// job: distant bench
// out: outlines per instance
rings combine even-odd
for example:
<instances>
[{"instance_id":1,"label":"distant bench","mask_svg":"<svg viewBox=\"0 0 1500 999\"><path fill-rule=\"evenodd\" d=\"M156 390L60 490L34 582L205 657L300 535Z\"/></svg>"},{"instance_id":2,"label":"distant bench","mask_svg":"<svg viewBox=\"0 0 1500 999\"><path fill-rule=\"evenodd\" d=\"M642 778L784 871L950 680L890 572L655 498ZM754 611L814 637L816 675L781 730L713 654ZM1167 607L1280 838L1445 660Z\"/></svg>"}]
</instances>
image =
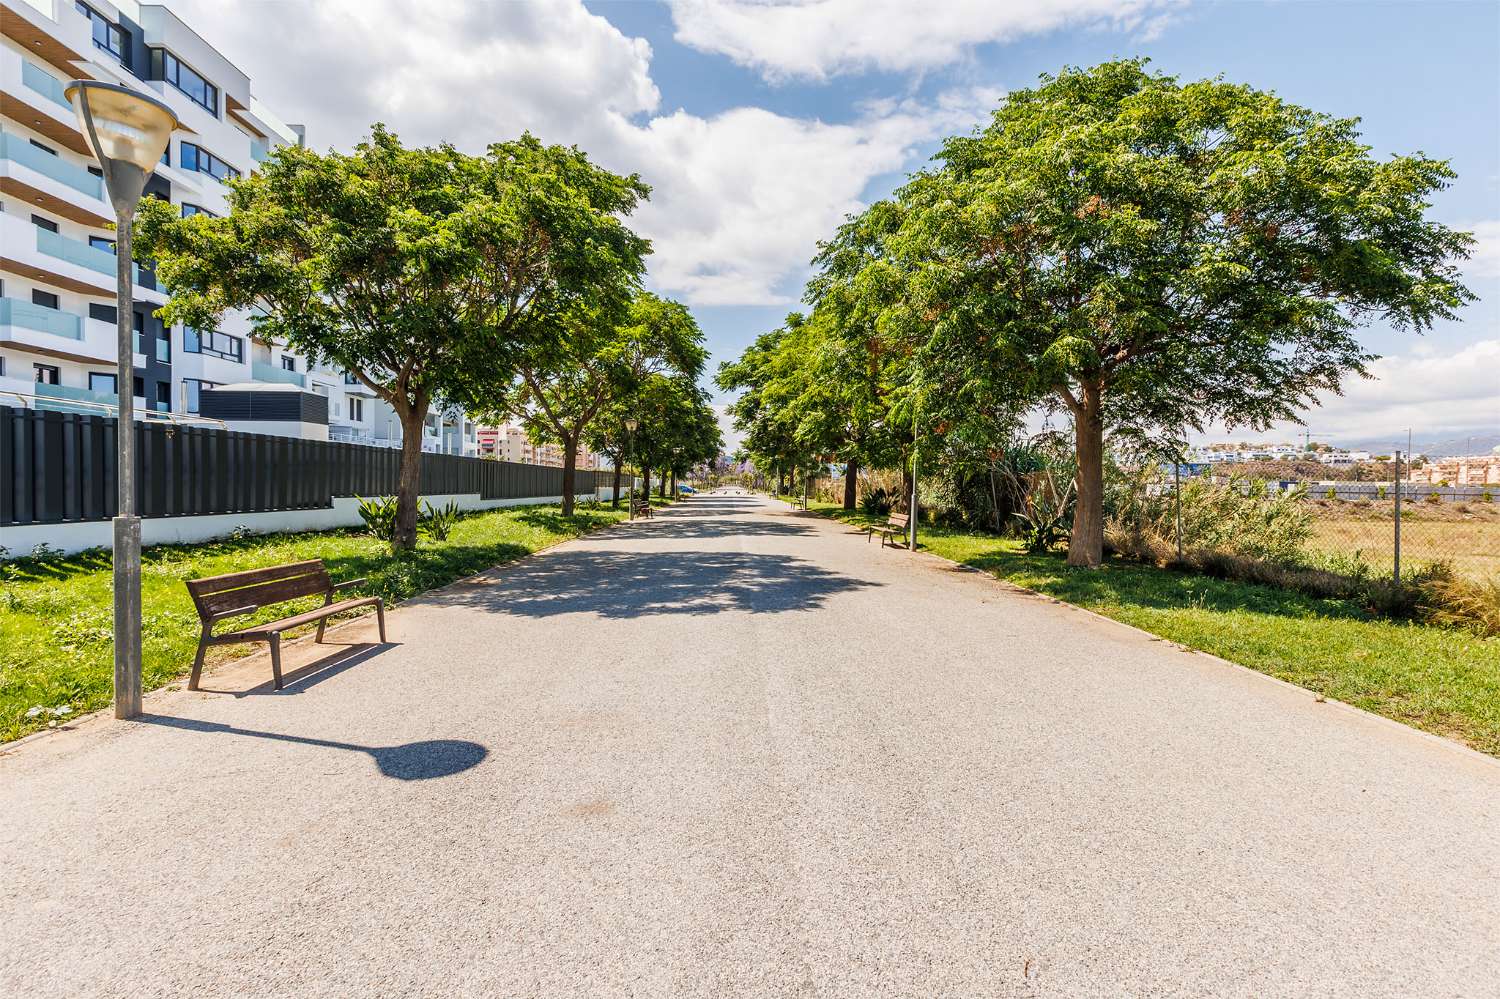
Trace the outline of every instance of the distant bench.
<instances>
[{"instance_id":1,"label":"distant bench","mask_svg":"<svg viewBox=\"0 0 1500 999\"><path fill-rule=\"evenodd\" d=\"M652 506L648 500L632 500L631 505L631 517L639 517L650 518L654 516Z\"/></svg>"},{"instance_id":2,"label":"distant bench","mask_svg":"<svg viewBox=\"0 0 1500 999\"><path fill-rule=\"evenodd\" d=\"M366 581L361 578L334 585L321 559L312 560L186 581L199 616L202 632L187 689L197 690L207 648L212 645L269 642L275 689L283 689L280 659L280 633L315 621L319 622L315 641L322 642L328 617L361 606L375 605L381 643L386 641L383 600L378 596L356 597L335 602L335 594ZM221 621L251 613L289 600L320 595L325 599L320 607L276 620L217 635L212 630Z\"/></svg>"},{"instance_id":3,"label":"distant bench","mask_svg":"<svg viewBox=\"0 0 1500 999\"><path fill-rule=\"evenodd\" d=\"M891 541L894 547L900 547L893 542L897 536L906 536L909 524L909 515L892 511L884 525L872 526L867 529L867 541L877 533L881 535L882 547L886 546L887 540Z\"/></svg>"}]
</instances>

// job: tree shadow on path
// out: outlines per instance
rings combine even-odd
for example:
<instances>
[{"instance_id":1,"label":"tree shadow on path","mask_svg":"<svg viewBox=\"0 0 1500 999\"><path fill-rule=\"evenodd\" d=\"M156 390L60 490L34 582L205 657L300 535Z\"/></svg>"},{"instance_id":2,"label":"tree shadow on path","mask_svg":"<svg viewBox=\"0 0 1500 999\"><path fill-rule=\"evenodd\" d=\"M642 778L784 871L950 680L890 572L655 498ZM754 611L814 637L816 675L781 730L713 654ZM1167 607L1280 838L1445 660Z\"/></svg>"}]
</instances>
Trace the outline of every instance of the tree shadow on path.
<instances>
[{"instance_id":1,"label":"tree shadow on path","mask_svg":"<svg viewBox=\"0 0 1500 999\"><path fill-rule=\"evenodd\" d=\"M558 553L509 567L500 575L464 581L431 598L435 604L465 606L496 613L542 618L579 612L617 619L663 614L706 615L729 611L769 613L819 609L830 595L880 585L831 572L812 563L790 557L739 552L663 552L579 551Z\"/></svg>"}]
</instances>

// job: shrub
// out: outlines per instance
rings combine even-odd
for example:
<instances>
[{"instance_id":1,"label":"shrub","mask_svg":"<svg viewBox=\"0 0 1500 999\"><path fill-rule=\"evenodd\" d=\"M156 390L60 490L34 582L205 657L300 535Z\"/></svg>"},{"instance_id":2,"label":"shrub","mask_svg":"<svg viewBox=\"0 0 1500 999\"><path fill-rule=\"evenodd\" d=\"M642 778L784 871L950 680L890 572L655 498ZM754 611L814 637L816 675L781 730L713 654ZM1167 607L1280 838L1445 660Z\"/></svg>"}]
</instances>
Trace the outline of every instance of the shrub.
<instances>
[{"instance_id":1,"label":"shrub","mask_svg":"<svg viewBox=\"0 0 1500 999\"><path fill-rule=\"evenodd\" d=\"M865 491L860 498L860 507L862 512L869 516L882 517L887 516L891 511L895 498L893 494L883 487L876 487Z\"/></svg>"},{"instance_id":2,"label":"shrub","mask_svg":"<svg viewBox=\"0 0 1500 999\"><path fill-rule=\"evenodd\" d=\"M451 501L442 508L436 508L426 502L422 505L417 529L436 541L446 541L453 526L461 516L461 511L456 501Z\"/></svg>"},{"instance_id":3,"label":"shrub","mask_svg":"<svg viewBox=\"0 0 1500 999\"><path fill-rule=\"evenodd\" d=\"M1377 487L1377 497L1381 500L1387 499L1388 489L1384 484Z\"/></svg>"},{"instance_id":4,"label":"shrub","mask_svg":"<svg viewBox=\"0 0 1500 999\"><path fill-rule=\"evenodd\" d=\"M1493 494L1489 491L1484 491L1481 496L1481 501L1485 503L1493 503L1494 499Z\"/></svg>"},{"instance_id":5,"label":"shrub","mask_svg":"<svg viewBox=\"0 0 1500 999\"><path fill-rule=\"evenodd\" d=\"M396 496L369 498L356 497L359 504L358 511L368 533L379 540L389 542L393 539L396 525L397 507Z\"/></svg>"},{"instance_id":6,"label":"shrub","mask_svg":"<svg viewBox=\"0 0 1500 999\"><path fill-rule=\"evenodd\" d=\"M1329 487L1325 492L1325 499L1332 500L1337 499L1337 491L1335 487Z\"/></svg>"},{"instance_id":7,"label":"shrub","mask_svg":"<svg viewBox=\"0 0 1500 999\"><path fill-rule=\"evenodd\" d=\"M1426 498L1425 502L1432 504L1437 504L1441 502L1441 498L1438 492L1432 491Z\"/></svg>"}]
</instances>

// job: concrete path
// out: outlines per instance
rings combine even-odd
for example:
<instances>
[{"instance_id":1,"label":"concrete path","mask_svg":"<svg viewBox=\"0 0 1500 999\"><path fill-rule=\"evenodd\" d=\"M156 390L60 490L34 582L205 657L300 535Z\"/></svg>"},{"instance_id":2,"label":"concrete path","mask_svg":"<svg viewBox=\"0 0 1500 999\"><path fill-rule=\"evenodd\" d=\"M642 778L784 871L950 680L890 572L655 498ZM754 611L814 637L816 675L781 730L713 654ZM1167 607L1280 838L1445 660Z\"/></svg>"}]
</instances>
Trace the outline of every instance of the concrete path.
<instances>
[{"instance_id":1,"label":"concrete path","mask_svg":"<svg viewBox=\"0 0 1500 999\"><path fill-rule=\"evenodd\" d=\"M373 627L361 621L332 634L341 647L293 646L303 663L328 655L276 695L262 655L210 675L206 692L153 695L141 724L96 719L0 755L0 996L73 996L1500 996L1500 763L922 556L878 547L844 527L757 498L708 496L443 591L390 615L392 646L372 647Z\"/></svg>"}]
</instances>

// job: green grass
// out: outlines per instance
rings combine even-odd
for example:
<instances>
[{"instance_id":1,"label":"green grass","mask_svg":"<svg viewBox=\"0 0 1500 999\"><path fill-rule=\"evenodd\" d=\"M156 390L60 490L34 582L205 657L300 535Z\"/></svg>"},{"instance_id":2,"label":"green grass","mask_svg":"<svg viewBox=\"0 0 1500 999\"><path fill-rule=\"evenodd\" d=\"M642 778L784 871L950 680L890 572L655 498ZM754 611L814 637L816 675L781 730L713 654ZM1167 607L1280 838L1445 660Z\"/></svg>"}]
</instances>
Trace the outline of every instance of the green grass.
<instances>
[{"instance_id":1,"label":"green grass","mask_svg":"<svg viewBox=\"0 0 1500 999\"><path fill-rule=\"evenodd\" d=\"M1314 598L1270 587L1218 579L1113 560L1097 571L1069 569L1062 554L1028 555L1015 540L926 527L919 532L922 548L958 563L979 568L1009 582L1084 607L1182 645L1210 653L1330 697L1464 743L1500 757L1500 639L1481 639L1465 631L1375 618L1346 601ZM862 527L873 520L826 503L813 503L816 511Z\"/></svg>"},{"instance_id":2,"label":"green grass","mask_svg":"<svg viewBox=\"0 0 1500 999\"><path fill-rule=\"evenodd\" d=\"M460 519L445 542L423 541L416 552L393 558L386 544L358 531L279 534L202 544L150 547L143 555L143 669L145 690L155 689L183 675L191 665L200 630L184 580L312 558L323 558L335 581L369 577L357 593L382 595L389 604L625 518L625 509L584 511L564 519L556 506L528 506L485 512ZM0 739L12 740L57 720L107 706L112 696L112 654L111 559L107 552L95 551L55 560L18 559L0 565ZM319 602L315 599L284 604L233 623L268 620ZM264 646L230 646L211 650L210 661L242 655ZM25 717L34 706L44 710L32 718ZM72 713L58 717L52 710L68 708Z\"/></svg>"}]
</instances>

